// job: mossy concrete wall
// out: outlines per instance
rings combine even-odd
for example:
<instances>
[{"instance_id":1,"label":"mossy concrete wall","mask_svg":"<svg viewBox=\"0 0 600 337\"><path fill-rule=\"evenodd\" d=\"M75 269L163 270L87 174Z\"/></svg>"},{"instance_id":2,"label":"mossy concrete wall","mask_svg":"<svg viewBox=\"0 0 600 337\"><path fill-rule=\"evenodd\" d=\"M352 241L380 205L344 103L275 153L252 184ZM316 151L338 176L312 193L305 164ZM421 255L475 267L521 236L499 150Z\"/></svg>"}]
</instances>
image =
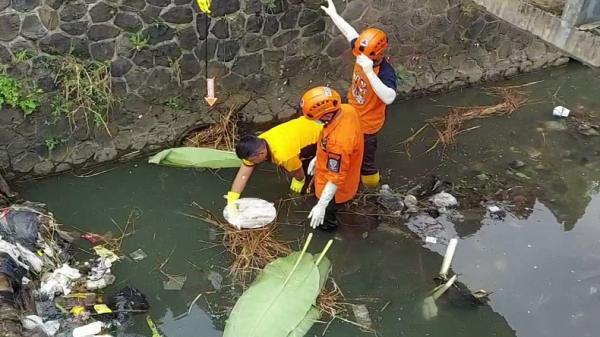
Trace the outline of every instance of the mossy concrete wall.
<instances>
[{"instance_id":1,"label":"mossy concrete wall","mask_svg":"<svg viewBox=\"0 0 600 337\"><path fill-rule=\"evenodd\" d=\"M20 110L2 107L0 111L0 169L10 178L53 173L150 152L175 143L186 130L194 126L216 121L231 108L239 108L242 121L256 123L287 119L295 113L299 97L306 88L319 84L330 84L342 92L347 91L353 62L348 45L319 8L321 0L214 0L211 18L199 13L194 0L0 0L0 61L9 75L35 85L42 90L43 103L37 111L26 118ZM404 96L434 92L511 76L524 72L564 63L567 59L554 48L488 14L471 1L455 0L335 0L339 10L358 29L372 25L385 29L391 37L390 57L400 79L400 93ZM59 59L67 54L86 60L105 62L110 65L113 92L118 100L109 116L110 136L103 127L81 125L73 130L65 120L55 120L52 103L61 87L51 67L46 66L51 58ZM216 77L218 106L210 110L205 103L205 54L209 58L208 77ZM33 51L33 59L23 59L23 50ZM61 140L49 151L48 140ZM135 43L136 38L146 40L145 44Z\"/></svg>"}]
</instances>

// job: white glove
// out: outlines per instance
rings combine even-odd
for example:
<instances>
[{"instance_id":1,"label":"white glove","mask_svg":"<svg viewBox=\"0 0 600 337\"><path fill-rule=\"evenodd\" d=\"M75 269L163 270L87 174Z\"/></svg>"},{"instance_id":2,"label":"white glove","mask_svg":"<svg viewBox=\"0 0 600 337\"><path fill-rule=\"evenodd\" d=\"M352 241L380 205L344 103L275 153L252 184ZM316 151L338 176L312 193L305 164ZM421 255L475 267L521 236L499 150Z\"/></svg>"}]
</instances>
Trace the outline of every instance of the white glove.
<instances>
[{"instance_id":1,"label":"white glove","mask_svg":"<svg viewBox=\"0 0 600 337\"><path fill-rule=\"evenodd\" d=\"M316 155L309 163L307 170L307 175L314 176L316 169Z\"/></svg>"},{"instance_id":2,"label":"white glove","mask_svg":"<svg viewBox=\"0 0 600 337\"><path fill-rule=\"evenodd\" d=\"M322 204L319 202L313 207L308 216L311 220L310 223L311 228L315 229L319 226L323 224L326 211L327 204Z\"/></svg>"},{"instance_id":3,"label":"white glove","mask_svg":"<svg viewBox=\"0 0 600 337\"><path fill-rule=\"evenodd\" d=\"M310 225L313 229L323 224L327 206L329 203L335 196L337 190L337 186L331 182L327 182L321 194L321 197L317 203L312 209L308 216L311 220Z\"/></svg>"},{"instance_id":4,"label":"white glove","mask_svg":"<svg viewBox=\"0 0 600 337\"><path fill-rule=\"evenodd\" d=\"M321 7L321 8L324 12L330 16L338 14L335 6L332 0L327 0L328 4L328 7L322 6Z\"/></svg>"},{"instance_id":5,"label":"white glove","mask_svg":"<svg viewBox=\"0 0 600 337\"><path fill-rule=\"evenodd\" d=\"M373 61L368 57L363 54L361 54L357 57L356 62L363 70L367 75L374 72L373 69Z\"/></svg>"}]
</instances>

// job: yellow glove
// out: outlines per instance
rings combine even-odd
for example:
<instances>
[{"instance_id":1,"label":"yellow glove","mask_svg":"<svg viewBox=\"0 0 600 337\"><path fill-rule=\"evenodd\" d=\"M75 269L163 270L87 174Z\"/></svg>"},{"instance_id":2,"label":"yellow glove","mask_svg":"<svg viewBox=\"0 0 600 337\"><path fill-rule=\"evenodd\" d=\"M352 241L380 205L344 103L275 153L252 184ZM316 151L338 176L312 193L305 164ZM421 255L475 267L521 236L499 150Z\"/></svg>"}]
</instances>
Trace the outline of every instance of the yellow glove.
<instances>
[{"instance_id":1,"label":"yellow glove","mask_svg":"<svg viewBox=\"0 0 600 337\"><path fill-rule=\"evenodd\" d=\"M305 183L305 179L301 181L297 180L296 178L292 177L291 186L290 184L290 189L293 193L297 193L300 194Z\"/></svg>"},{"instance_id":2,"label":"yellow glove","mask_svg":"<svg viewBox=\"0 0 600 337\"><path fill-rule=\"evenodd\" d=\"M229 205L233 203L239 199L240 197L240 193L229 191L225 197L226 201L227 199L227 204Z\"/></svg>"}]
</instances>

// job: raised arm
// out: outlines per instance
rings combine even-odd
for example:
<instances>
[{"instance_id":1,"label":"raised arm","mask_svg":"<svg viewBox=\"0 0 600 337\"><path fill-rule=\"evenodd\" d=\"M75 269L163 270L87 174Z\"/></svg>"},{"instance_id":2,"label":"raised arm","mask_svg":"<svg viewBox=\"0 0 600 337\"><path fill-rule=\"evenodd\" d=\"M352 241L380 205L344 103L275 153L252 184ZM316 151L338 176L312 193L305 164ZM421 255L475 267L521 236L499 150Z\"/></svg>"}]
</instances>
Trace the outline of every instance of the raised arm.
<instances>
[{"instance_id":1,"label":"raised arm","mask_svg":"<svg viewBox=\"0 0 600 337\"><path fill-rule=\"evenodd\" d=\"M359 36L358 32L347 22L338 14L335 6L332 0L327 0L328 4L328 7L322 6L321 7L323 11L330 16L333 22L346 38L350 42L355 39Z\"/></svg>"}]
</instances>

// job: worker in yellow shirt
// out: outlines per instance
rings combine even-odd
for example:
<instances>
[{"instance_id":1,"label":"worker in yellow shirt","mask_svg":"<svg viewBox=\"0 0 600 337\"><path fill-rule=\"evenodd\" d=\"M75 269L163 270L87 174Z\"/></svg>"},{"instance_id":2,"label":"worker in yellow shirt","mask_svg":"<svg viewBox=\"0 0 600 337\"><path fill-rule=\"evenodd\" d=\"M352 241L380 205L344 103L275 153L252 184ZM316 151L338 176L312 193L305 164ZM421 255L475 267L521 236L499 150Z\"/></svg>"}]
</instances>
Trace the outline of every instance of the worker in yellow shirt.
<instances>
[{"instance_id":1,"label":"worker in yellow shirt","mask_svg":"<svg viewBox=\"0 0 600 337\"><path fill-rule=\"evenodd\" d=\"M304 117L300 117L279 125L257 136L249 135L242 137L236 146L236 154L242 160L242 164L233 182L231 189L226 196L228 206L232 204L239 199L257 165L268 161L286 170L292 177L290 189L293 193L301 193L306 181L303 165L303 161L307 163L314 157L316 150L316 144L323 127Z\"/></svg>"}]
</instances>

